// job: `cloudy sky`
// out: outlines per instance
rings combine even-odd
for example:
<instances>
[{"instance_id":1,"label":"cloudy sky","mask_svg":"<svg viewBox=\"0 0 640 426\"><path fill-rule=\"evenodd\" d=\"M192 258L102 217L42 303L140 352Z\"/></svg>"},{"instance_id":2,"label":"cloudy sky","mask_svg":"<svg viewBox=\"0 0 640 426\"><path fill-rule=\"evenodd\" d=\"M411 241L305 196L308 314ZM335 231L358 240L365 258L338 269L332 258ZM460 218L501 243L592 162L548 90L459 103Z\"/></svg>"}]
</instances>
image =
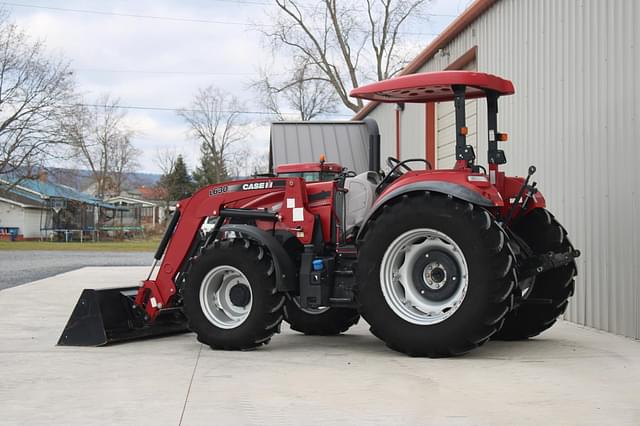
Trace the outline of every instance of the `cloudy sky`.
<instances>
[{"instance_id":1,"label":"cloudy sky","mask_svg":"<svg viewBox=\"0 0 640 426\"><path fill-rule=\"evenodd\" d=\"M140 160L142 171L158 172L154 159L158 149L172 148L184 154L190 167L196 166L199 145L189 139L186 126L176 114L175 109L187 107L198 88L214 85L233 93L246 103L247 117L253 128L245 144L257 152L266 152L268 142L268 124L263 115L253 113L261 110L249 85L262 64L277 64L284 59L276 57L264 43L254 24L270 25L269 14L276 10L269 0L102 0L18 0L14 2L0 2L11 14L14 20L30 34L45 41L50 51L64 56L70 61L75 72L79 90L89 101L107 92L120 99L120 104L127 107L129 124L139 132L133 143L144 153ZM434 0L426 9L427 17L410 19L404 36L405 44L421 49L469 4L471 0ZM351 117L348 111L343 111L335 119Z\"/></svg>"}]
</instances>

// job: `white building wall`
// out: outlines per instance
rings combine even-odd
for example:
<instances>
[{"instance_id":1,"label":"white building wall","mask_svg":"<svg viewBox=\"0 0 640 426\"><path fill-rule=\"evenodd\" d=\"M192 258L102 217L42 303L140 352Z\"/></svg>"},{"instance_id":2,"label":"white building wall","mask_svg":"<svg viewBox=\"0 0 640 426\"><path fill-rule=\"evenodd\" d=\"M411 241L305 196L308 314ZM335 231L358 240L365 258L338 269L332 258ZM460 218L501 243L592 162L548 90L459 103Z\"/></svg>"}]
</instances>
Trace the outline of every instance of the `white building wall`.
<instances>
[{"instance_id":1,"label":"white building wall","mask_svg":"<svg viewBox=\"0 0 640 426\"><path fill-rule=\"evenodd\" d=\"M426 137L424 125L415 125L415 123L424 123L425 119L425 105L421 104L405 104L404 111L400 112L400 156L402 159L419 158L424 159L426 154L426 148L425 139ZM410 164L411 167L424 168L418 164ZM385 160L386 156L381 158Z\"/></svg>"},{"instance_id":2,"label":"white building wall","mask_svg":"<svg viewBox=\"0 0 640 426\"><path fill-rule=\"evenodd\" d=\"M535 178L547 200L548 207L565 226L575 245L583 253L578 262L579 271L576 292L566 315L568 320L627 336L640 338L640 225L639 174L636 169L640 153L636 132L640 107L640 86L637 75L640 64L640 2L633 0L500 0L488 10L423 67L421 71L440 70L477 44L477 70L496 74L513 80L517 94L500 99L498 128L510 134L510 141L502 145L509 162L504 168L509 174L523 175L531 163L539 168ZM392 106L382 104L369 115L381 121L393 120ZM478 129L481 136L486 124L486 104L478 102ZM480 136L476 152L481 164L486 164L486 139ZM394 134L386 133L389 126L381 126L384 157L389 151L387 144ZM423 120L418 120L412 125L423 127Z\"/></svg>"},{"instance_id":3,"label":"white building wall","mask_svg":"<svg viewBox=\"0 0 640 426\"><path fill-rule=\"evenodd\" d=\"M441 169L449 169L454 167L456 161L455 154L456 131L455 124L455 110L453 102L442 102L436 104L436 163L435 167ZM478 141L477 100L467 100L465 103L465 124L468 130L466 140L467 144L472 146L478 156Z\"/></svg>"},{"instance_id":4,"label":"white building wall","mask_svg":"<svg viewBox=\"0 0 640 426\"><path fill-rule=\"evenodd\" d=\"M24 238L40 238L41 234L40 230L41 226L41 211L38 209L24 209L24 227L22 231Z\"/></svg>"},{"instance_id":5,"label":"white building wall","mask_svg":"<svg viewBox=\"0 0 640 426\"><path fill-rule=\"evenodd\" d=\"M373 118L377 123L379 128L379 132L381 136L381 152L380 156L381 162L381 166L385 166L386 159L390 156L395 157L396 155L396 138L395 109L395 104L381 104L368 115L368 117ZM407 123L407 127L415 127L410 124L412 123Z\"/></svg>"},{"instance_id":6,"label":"white building wall","mask_svg":"<svg viewBox=\"0 0 640 426\"><path fill-rule=\"evenodd\" d=\"M38 238L40 235L40 210L36 209L26 209L17 205L0 200L0 227L19 227L19 233L26 238Z\"/></svg>"},{"instance_id":7,"label":"white building wall","mask_svg":"<svg viewBox=\"0 0 640 426\"><path fill-rule=\"evenodd\" d=\"M24 217L23 208L12 203L8 203L4 201L0 200L0 227L19 227L21 233L23 232L24 222Z\"/></svg>"}]
</instances>

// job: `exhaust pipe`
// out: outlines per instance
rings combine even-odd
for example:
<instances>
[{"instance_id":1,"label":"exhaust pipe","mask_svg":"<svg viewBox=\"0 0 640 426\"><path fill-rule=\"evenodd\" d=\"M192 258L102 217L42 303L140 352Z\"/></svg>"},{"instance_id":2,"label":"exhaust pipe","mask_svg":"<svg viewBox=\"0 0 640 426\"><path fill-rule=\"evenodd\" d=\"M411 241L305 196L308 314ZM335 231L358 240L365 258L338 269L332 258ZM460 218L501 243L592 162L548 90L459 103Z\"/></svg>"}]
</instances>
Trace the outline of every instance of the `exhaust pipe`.
<instances>
[{"instance_id":1,"label":"exhaust pipe","mask_svg":"<svg viewBox=\"0 0 640 426\"><path fill-rule=\"evenodd\" d=\"M376 172L376 173L380 171L380 135L378 125L374 119L370 118L366 118L362 121L367 125L369 136L369 170Z\"/></svg>"}]
</instances>

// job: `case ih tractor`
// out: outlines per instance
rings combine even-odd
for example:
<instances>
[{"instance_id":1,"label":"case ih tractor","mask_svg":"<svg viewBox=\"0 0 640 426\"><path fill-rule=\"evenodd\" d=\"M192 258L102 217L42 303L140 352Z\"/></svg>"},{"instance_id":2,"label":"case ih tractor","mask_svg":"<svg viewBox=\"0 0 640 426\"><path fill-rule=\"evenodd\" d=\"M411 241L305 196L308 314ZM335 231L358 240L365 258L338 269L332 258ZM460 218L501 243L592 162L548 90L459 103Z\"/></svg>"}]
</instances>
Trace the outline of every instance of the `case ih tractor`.
<instances>
[{"instance_id":1,"label":"case ih tractor","mask_svg":"<svg viewBox=\"0 0 640 426\"><path fill-rule=\"evenodd\" d=\"M511 82L489 74L461 71L449 71L404 76L354 89L351 96L384 102L454 102L456 123L456 163L452 170L435 170L424 160L387 159L388 173L373 170L357 175L333 163L292 164L278 167L277 174L207 186L179 203L158 250L150 274L139 287L84 291L61 337L60 345L100 345L114 341L191 330L201 342L217 349L240 350L253 349L269 342L285 320L293 329L306 334L331 335L344 332L363 316L374 334L393 349L414 356L438 357L462 354L491 339L526 339L548 329L565 310L573 293L578 251L573 248L564 229L545 208L545 199L530 179L536 168L530 167L526 178L507 176L498 168L507 161L499 143L507 138L497 127L498 97L515 93ZM473 148L466 143L465 99L486 98L488 115L488 170L477 164ZM204 221L212 217L216 220L207 232L200 231ZM156 276L152 275L158 261L162 261Z\"/></svg>"}]
</instances>

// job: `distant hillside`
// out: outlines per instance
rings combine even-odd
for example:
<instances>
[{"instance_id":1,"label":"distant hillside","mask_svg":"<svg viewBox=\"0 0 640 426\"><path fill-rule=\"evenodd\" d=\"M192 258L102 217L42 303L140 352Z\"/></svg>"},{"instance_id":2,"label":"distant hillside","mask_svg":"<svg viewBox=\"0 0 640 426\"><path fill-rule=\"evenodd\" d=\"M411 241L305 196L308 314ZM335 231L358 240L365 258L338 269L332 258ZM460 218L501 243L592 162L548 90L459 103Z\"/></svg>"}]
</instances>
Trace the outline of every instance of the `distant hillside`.
<instances>
[{"instance_id":1,"label":"distant hillside","mask_svg":"<svg viewBox=\"0 0 640 426\"><path fill-rule=\"evenodd\" d=\"M93 183L92 173L88 170L73 169L61 168L48 168L48 178L51 182L66 185L82 192ZM153 187L160 180L161 174L145 173L128 173L126 179L127 183L123 189L134 189L142 186Z\"/></svg>"}]
</instances>

